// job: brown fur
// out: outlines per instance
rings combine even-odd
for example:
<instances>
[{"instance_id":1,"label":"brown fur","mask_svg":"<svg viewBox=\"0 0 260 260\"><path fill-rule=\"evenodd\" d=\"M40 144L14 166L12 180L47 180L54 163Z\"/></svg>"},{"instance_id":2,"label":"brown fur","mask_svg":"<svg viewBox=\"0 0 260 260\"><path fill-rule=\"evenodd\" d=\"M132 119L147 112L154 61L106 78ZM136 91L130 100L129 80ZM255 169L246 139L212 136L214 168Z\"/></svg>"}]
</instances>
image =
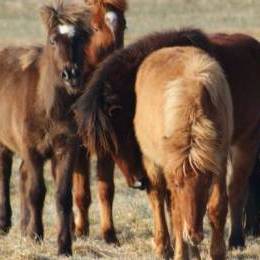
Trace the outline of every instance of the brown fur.
<instances>
[{"instance_id":1,"label":"brown fur","mask_svg":"<svg viewBox=\"0 0 260 260\"><path fill-rule=\"evenodd\" d=\"M104 57L105 57L117 48L121 48L123 46L124 38L124 32L126 24L124 13L127 9L123 7L127 3L123 0L117 1L109 1L109 3L106 1L86 1L88 7L92 14L91 25L95 33L95 37L92 37L91 41L89 45L86 49L86 53L87 59L89 64L95 68L96 64L102 61ZM106 22L105 17L106 12L111 10L116 12L118 19L118 23L117 27L115 31L111 31L111 29Z\"/></svg>"},{"instance_id":2,"label":"brown fur","mask_svg":"<svg viewBox=\"0 0 260 260\"><path fill-rule=\"evenodd\" d=\"M114 50L123 46L125 25L125 20L124 13L126 10L126 2L123 0L119 1L86 1L87 7L91 13L91 17L90 21L92 32L90 40L85 50L87 66L86 80L90 78L97 65L108 55ZM106 242L111 243L118 243L113 222L112 209L114 193L114 183L113 178L114 164L112 158L108 156L103 157L98 157L97 168L97 179L98 193L101 215L101 233ZM79 158L76 164L76 171L74 172L73 187L75 204L77 208L75 213L75 234L78 236L88 235L89 229L88 213L91 200L89 177L89 156L84 149L81 149ZM105 19L106 13L113 11L117 16L117 25L115 28L111 28ZM128 185L133 187L134 177L127 174L126 177Z\"/></svg>"},{"instance_id":3,"label":"brown fur","mask_svg":"<svg viewBox=\"0 0 260 260\"><path fill-rule=\"evenodd\" d=\"M90 12L88 8L84 5L74 4L69 4L65 5L64 6L63 1L56 1L56 4L52 6L43 6L40 11L41 16L44 22L44 25L49 29L53 28L60 24L71 24L79 27L87 31L89 31L90 30L89 23Z\"/></svg>"},{"instance_id":4,"label":"brown fur","mask_svg":"<svg viewBox=\"0 0 260 260\"><path fill-rule=\"evenodd\" d=\"M260 111L260 86L260 45L258 41L249 36L240 34L229 35L223 34L210 35L208 36L197 30L185 30L180 32L176 31L155 34L145 37L121 51L118 51L103 62L96 72L88 85L88 89L78 101L75 107L80 128L90 152L105 153L113 154L115 161L120 164L121 162L134 161L137 169L140 169L141 161L140 153L134 154L129 148L132 144L133 150L138 151L138 146L136 142L133 130L133 118L135 110L135 101L134 86L137 72L140 65L146 57L154 51L164 47L177 46L194 46L202 49L218 60L226 75L230 88L234 109L234 130L232 140L232 159L233 175L229 189L231 213L232 230L230 240L230 246L244 246L244 240L242 229L242 207L247 186L247 179L253 167L260 135L260 130L259 126L260 116L256 111ZM221 190L216 188L214 192L218 198ZM211 200L212 206L219 200ZM129 141L125 144L126 136ZM127 166L123 169L127 172Z\"/></svg>"},{"instance_id":5,"label":"brown fur","mask_svg":"<svg viewBox=\"0 0 260 260\"><path fill-rule=\"evenodd\" d=\"M124 13L127 9L127 4L126 0L85 0L86 4L90 6L100 5L101 6L105 6L109 5L116 9L120 10L119 11Z\"/></svg>"},{"instance_id":6,"label":"brown fur","mask_svg":"<svg viewBox=\"0 0 260 260\"><path fill-rule=\"evenodd\" d=\"M2 49L0 53L0 111L2 118L0 130L0 169L1 181L0 218L0 230L8 231L11 224L11 215L9 197L9 182L11 171L12 153L18 154L22 160L22 164L20 168L21 180L21 207L22 211L21 224L22 232L37 241L41 240L44 235L42 219L42 213L46 189L44 184L43 167L45 161L50 158L56 162L53 168L55 172L57 189L56 196L56 204L59 221L58 232L58 253L67 255L72 253L71 244L71 211L72 203L71 190L74 159L78 144L77 129L70 107L82 90L84 75L84 50L89 36L88 21L86 17L86 10L82 9L81 16L78 10L73 17L72 11L66 12L65 8L60 1L57 7L46 6L41 9L41 16L47 32L47 44L40 47L10 47ZM61 35L56 26L66 21L75 26L77 33L74 40L69 40L67 35ZM81 42L77 37L81 37ZM53 36L54 41L50 41Z\"/></svg>"}]
</instances>

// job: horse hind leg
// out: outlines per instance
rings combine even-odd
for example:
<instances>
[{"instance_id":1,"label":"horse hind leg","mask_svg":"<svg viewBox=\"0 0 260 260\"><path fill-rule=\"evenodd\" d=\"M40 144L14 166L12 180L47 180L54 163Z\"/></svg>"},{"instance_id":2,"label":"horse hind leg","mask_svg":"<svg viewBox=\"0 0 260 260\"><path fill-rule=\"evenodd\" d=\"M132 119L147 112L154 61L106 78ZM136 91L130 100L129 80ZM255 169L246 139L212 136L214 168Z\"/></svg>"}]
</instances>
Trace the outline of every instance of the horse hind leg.
<instances>
[{"instance_id":1,"label":"horse hind leg","mask_svg":"<svg viewBox=\"0 0 260 260\"><path fill-rule=\"evenodd\" d=\"M212 231L211 243L210 248L210 253L213 260L219 260L226 259L226 248L224 236L226 219L227 215L228 207L228 201L226 187L226 177L227 165L225 160L222 167L223 174L219 176L214 176L213 179L212 190L209 199L207 207L207 212Z\"/></svg>"},{"instance_id":2,"label":"horse hind leg","mask_svg":"<svg viewBox=\"0 0 260 260\"><path fill-rule=\"evenodd\" d=\"M258 191L260 183L260 158L256 158L256 163L252 174L250 177L249 182L249 186L248 197L243 218L244 216L244 220L243 222L246 236L247 235L251 235L256 237L259 236L259 209L258 207L259 193ZM258 157L260 154L260 150L258 150Z\"/></svg>"},{"instance_id":3,"label":"horse hind leg","mask_svg":"<svg viewBox=\"0 0 260 260\"><path fill-rule=\"evenodd\" d=\"M75 235L79 237L84 236L89 236L89 209L91 202L90 180L89 157L85 149L80 149L79 153L74 171L73 176L73 195L74 203L76 208L74 216L74 227Z\"/></svg>"},{"instance_id":4,"label":"horse hind leg","mask_svg":"<svg viewBox=\"0 0 260 260\"><path fill-rule=\"evenodd\" d=\"M231 214L231 234L229 240L229 248L245 247L245 241L242 222L242 217L244 208L246 201L246 197L248 185L248 179L253 169L257 152L257 142L253 143L247 140L242 143L236 145L232 147L232 164L233 170L229 188L230 216Z\"/></svg>"},{"instance_id":5,"label":"horse hind leg","mask_svg":"<svg viewBox=\"0 0 260 260\"><path fill-rule=\"evenodd\" d=\"M98 158L97 163L97 172L98 194L99 202L101 214L101 232L104 239L107 243L112 243L119 244L116 234L113 222L113 213L112 213L114 194L114 161L109 157L104 157L102 158Z\"/></svg>"},{"instance_id":6,"label":"horse hind leg","mask_svg":"<svg viewBox=\"0 0 260 260\"><path fill-rule=\"evenodd\" d=\"M12 163L12 153L4 147L5 146L0 145L0 231L3 233L8 233L9 230L11 226L11 218L12 212L10 202L10 182Z\"/></svg>"},{"instance_id":7,"label":"horse hind leg","mask_svg":"<svg viewBox=\"0 0 260 260\"><path fill-rule=\"evenodd\" d=\"M162 171L152 162L148 159L144 157L144 165L148 175L149 183L147 189L147 193L150 203L153 215L154 225L154 238L153 242L156 254L159 256L162 256L166 258L170 257L172 254L172 250L170 238L167 225L165 213L166 189L166 185L164 177Z\"/></svg>"}]
</instances>

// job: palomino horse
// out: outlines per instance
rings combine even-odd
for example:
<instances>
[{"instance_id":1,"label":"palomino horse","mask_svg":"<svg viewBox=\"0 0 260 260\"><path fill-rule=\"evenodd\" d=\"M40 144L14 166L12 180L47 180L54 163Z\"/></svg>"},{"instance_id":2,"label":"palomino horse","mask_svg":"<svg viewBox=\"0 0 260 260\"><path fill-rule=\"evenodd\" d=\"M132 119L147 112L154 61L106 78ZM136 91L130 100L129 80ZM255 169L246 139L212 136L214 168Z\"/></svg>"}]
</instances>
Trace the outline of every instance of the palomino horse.
<instances>
[{"instance_id":1,"label":"palomino horse","mask_svg":"<svg viewBox=\"0 0 260 260\"><path fill-rule=\"evenodd\" d=\"M75 111L79 122L80 130L90 152L101 154L107 153L112 155L114 159L121 169L125 171L133 172L134 168L138 171L142 168L142 162L138 145L133 131L133 121L135 110L135 97L134 88L136 76L140 65L146 57L154 51L164 47L179 46L196 46L206 51L218 60L225 72L230 88L233 103L234 119L234 131L232 139L232 153L233 174L229 190L232 228L230 240L230 246L244 245L244 239L241 219L247 186L247 179L252 170L260 136L259 122L260 118L260 90L259 86L260 82L260 43L249 36L238 34L230 35L220 34L208 36L197 30L184 30L153 34L142 39L122 50L118 51L103 62L94 74L86 92L80 97L75 106ZM148 195L154 200L155 238L155 246L161 254L168 250L169 237L165 222L163 203L160 199L160 185L156 182L148 184ZM216 197L215 204L221 203L221 199ZM219 212L215 212L215 218L219 218Z\"/></svg>"},{"instance_id":2,"label":"palomino horse","mask_svg":"<svg viewBox=\"0 0 260 260\"><path fill-rule=\"evenodd\" d=\"M86 0L87 5L91 13L91 27L94 29L85 51L86 55L86 61L89 66L87 71L86 80L90 78L97 65L109 54L116 49L122 47L124 42L124 31L126 26L126 22L124 17L124 13L127 8L126 0ZM101 233L106 242L111 243L118 243L115 232L112 215L112 209L114 194L114 183L113 179L114 169L114 163L110 156L100 156L97 161L97 175L98 195L101 213ZM74 200L77 207L75 218L75 233L77 236L88 235L89 229L88 213L91 200L89 177L89 158L84 149L81 149L75 171L73 180ZM130 186L138 188L134 179L134 174L130 175L126 175L127 182Z\"/></svg>"},{"instance_id":3,"label":"palomino horse","mask_svg":"<svg viewBox=\"0 0 260 260\"><path fill-rule=\"evenodd\" d=\"M71 105L83 90L84 84L85 61L84 56L85 46L90 36L89 11L81 6L67 9L60 0L56 7L44 6L41 10L41 17L47 31L47 42L44 46L18 47L10 47L0 50L0 112L1 116L0 135L1 156L0 167L1 180L0 225L2 230L8 231L11 224L11 210L9 196L9 184L11 172L12 154L17 153L23 161L20 168L21 180L21 224L23 233L38 241L42 239L44 235L42 213L46 189L44 184L43 167L46 160L50 158L55 162L53 169L56 179L56 204L59 221L58 236L58 253L67 255L72 253L71 244L72 196L71 191L74 160L78 145L77 128L71 109Z\"/></svg>"},{"instance_id":4,"label":"palomino horse","mask_svg":"<svg viewBox=\"0 0 260 260\"><path fill-rule=\"evenodd\" d=\"M225 258L224 226L227 211L226 175L228 151L230 146L233 128L232 100L228 84L220 65L206 53L193 47L174 47L172 48L164 48L153 53L145 59L138 71L135 90L136 96L136 111L134 119L135 134L141 150L146 171L151 182L162 186L165 182L170 194L170 203L169 207L175 240L175 259L184 259L188 257L185 247L186 242L194 247L203 239L203 218L207 208L212 230L211 255L214 259ZM161 195L166 194L166 187L163 187ZM152 207L156 208L155 201L151 200ZM216 199L221 200L221 204L215 203ZM215 218L215 212L219 212L219 217Z\"/></svg>"}]
</instances>

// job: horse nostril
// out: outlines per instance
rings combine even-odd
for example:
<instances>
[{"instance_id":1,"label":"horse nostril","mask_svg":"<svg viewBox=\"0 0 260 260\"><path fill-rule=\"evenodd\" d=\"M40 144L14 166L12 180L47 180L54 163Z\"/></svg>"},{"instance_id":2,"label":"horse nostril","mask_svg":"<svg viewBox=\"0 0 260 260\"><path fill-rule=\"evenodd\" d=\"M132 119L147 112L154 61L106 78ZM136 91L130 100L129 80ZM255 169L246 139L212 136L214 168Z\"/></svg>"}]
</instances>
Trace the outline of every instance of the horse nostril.
<instances>
[{"instance_id":1,"label":"horse nostril","mask_svg":"<svg viewBox=\"0 0 260 260\"><path fill-rule=\"evenodd\" d=\"M63 70L61 74L61 78L65 81L69 81L70 77L69 78L69 73L67 69Z\"/></svg>"},{"instance_id":2,"label":"horse nostril","mask_svg":"<svg viewBox=\"0 0 260 260\"><path fill-rule=\"evenodd\" d=\"M71 73L72 78L75 78L73 79L77 78L78 74L78 70L76 68L72 68Z\"/></svg>"}]
</instances>

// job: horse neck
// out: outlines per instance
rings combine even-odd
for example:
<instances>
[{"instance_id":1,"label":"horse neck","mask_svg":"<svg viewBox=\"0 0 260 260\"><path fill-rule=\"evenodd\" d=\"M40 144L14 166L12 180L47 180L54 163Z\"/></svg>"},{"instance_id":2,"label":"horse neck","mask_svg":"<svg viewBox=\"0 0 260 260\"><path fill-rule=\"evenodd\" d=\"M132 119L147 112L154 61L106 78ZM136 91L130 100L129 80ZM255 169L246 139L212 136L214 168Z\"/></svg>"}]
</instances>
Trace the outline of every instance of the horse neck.
<instances>
[{"instance_id":1,"label":"horse neck","mask_svg":"<svg viewBox=\"0 0 260 260\"><path fill-rule=\"evenodd\" d=\"M37 99L42 107L42 112L49 118L62 120L63 117L66 116L71 105L75 101L75 97L70 96L63 87L58 74L53 63L48 55L47 50L44 50L40 58L39 67L39 72L40 76L39 81L37 92Z\"/></svg>"},{"instance_id":2,"label":"horse neck","mask_svg":"<svg viewBox=\"0 0 260 260\"><path fill-rule=\"evenodd\" d=\"M90 81L95 85L96 82L106 82L108 85L113 86L113 91L119 95L121 100L125 100L130 107L129 111L133 116L135 104L135 98L134 85L139 66L148 55L155 51L165 47L180 46L195 46L204 50L208 53L212 53L211 46L206 35L198 30L188 29L189 30L177 31L171 31L163 33L156 33L144 38L124 49L115 51L115 53L106 59L93 75L93 80ZM89 87L91 90L91 82Z\"/></svg>"}]
</instances>

